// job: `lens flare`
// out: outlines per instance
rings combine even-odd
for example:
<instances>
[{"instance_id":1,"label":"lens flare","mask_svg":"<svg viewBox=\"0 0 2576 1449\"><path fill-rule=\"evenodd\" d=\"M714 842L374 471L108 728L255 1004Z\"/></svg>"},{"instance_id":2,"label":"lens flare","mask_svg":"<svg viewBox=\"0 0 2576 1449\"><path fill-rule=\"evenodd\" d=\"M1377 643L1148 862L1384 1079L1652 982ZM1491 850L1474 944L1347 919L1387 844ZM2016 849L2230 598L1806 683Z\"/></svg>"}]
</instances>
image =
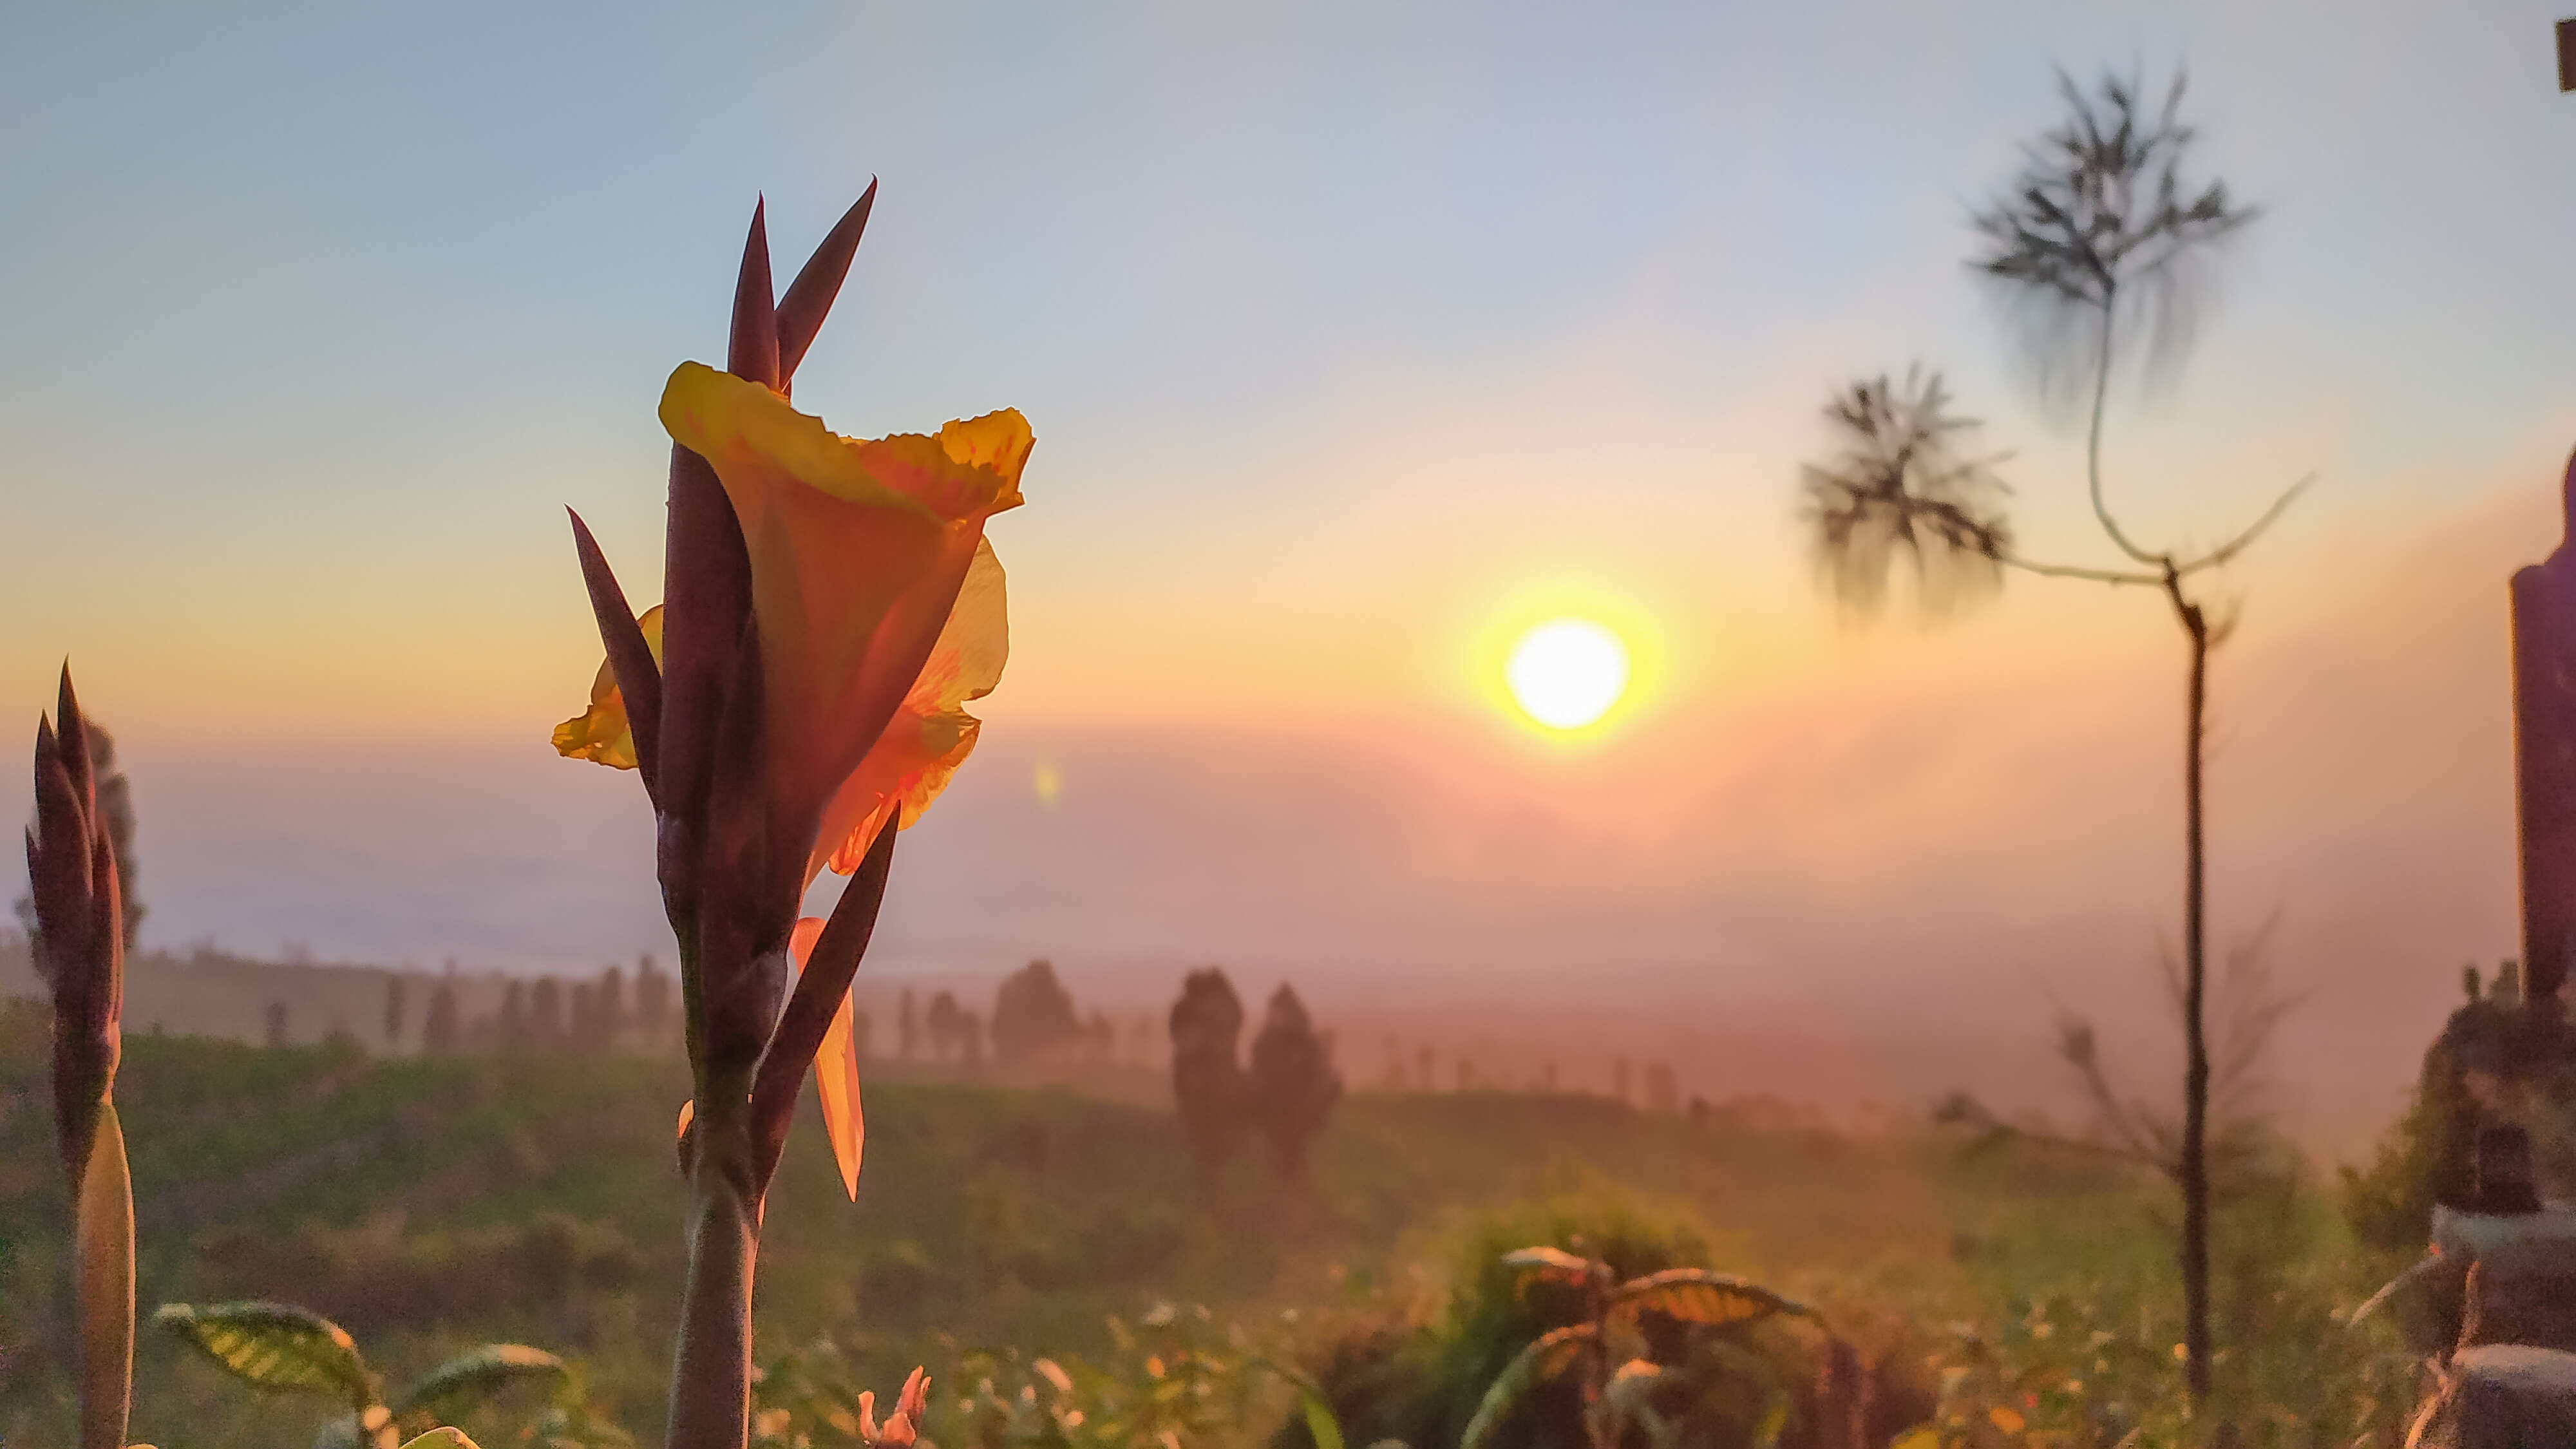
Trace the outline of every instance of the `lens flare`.
<instances>
[{"instance_id":1,"label":"lens flare","mask_svg":"<svg viewBox=\"0 0 2576 1449\"><path fill-rule=\"evenodd\" d=\"M1540 724L1556 730L1578 730L1599 720L1620 699L1630 680L1629 652L1616 633L1586 618L1561 618L1532 628L1514 645L1505 672L1507 685L1522 710Z\"/></svg>"}]
</instances>

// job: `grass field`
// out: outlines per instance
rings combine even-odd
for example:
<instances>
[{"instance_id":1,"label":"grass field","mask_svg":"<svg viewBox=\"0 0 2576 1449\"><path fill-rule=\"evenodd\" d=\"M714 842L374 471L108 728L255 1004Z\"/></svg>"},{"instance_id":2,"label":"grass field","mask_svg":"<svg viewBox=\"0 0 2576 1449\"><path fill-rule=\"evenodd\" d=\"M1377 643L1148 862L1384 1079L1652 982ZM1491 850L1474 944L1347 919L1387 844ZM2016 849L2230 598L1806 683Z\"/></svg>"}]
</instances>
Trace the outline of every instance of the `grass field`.
<instances>
[{"instance_id":1,"label":"grass field","mask_svg":"<svg viewBox=\"0 0 2576 1449\"><path fill-rule=\"evenodd\" d=\"M1280 1203L1253 1163L1238 1163L1216 1202L1201 1201L1172 1116L1066 1092L885 1081L868 1091L866 1169L851 1205L812 1122L801 1123L766 1216L758 1319L764 1358L830 1331L882 1391L913 1363L949 1364L966 1347L1093 1355L1109 1347L1105 1321L1173 1301L1264 1323L1293 1308L1310 1344L1350 1321L1433 1314L1475 1215L1541 1199L1621 1199L1694 1224L1715 1261L1877 1331L1970 1399L1987 1373L2020 1381L2070 1343L2092 1345L2038 1389L1996 1382L2026 1420L2102 1418L2101 1387L2124 1351L2131 1398L2157 1393L2174 1312L2155 1187L2097 1163L2010 1151L1973 1156L1933 1131L1862 1139L1817 1131L1719 1131L1589 1097L1488 1094L1353 1095L1317 1145L1312 1203ZM221 1040L133 1038L117 1088L134 1168L143 1313L161 1302L276 1297L329 1313L395 1378L483 1339L521 1339L577 1358L601 1407L646 1440L657 1430L683 1245L671 1126L686 1085L680 1064L633 1059L368 1058L343 1045L264 1049ZM39 1018L15 1010L0 1028L0 1440L52 1444L69 1432L63 1365L65 1205L52 1149ZM2278 1442L2350 1443L2354 1403L2317 1408L2316 1361L2322 1314L2365 1291L2371 1274L2319 1193L2293 1185L2237 1215L2238 1290L2223 1303L2250 1394L2318 1432ZM135 1438L169 1448L306 1442L319 1415L312 1401L261 1401L147 1332L138 1357ZM2295 1331L2304 1358L2269 1363L2264 1345Z\"/></svg>"}]
</instances>

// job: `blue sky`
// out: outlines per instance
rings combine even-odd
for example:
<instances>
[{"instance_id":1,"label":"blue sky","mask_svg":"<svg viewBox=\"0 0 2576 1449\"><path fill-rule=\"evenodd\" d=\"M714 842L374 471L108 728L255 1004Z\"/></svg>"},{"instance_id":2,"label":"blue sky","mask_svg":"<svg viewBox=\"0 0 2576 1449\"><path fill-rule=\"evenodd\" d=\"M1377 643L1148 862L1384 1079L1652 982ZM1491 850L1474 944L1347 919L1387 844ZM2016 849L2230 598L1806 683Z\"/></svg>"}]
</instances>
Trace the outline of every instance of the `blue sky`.
<instances>
[{"instance_id":1,"label":"blue sky","mask_svg":"<svg viewBox=\"0 0 2576 1449\"><path fill-rule=\"evenodd\" d=\"M2061 781L2168 769L2159 620L2071 593L2029 594L1938 640L1843 631L1811 589L1791 502L1825 391L1851 373L1926 360L2017 450L2018 522L2039 553L2094 557L2069 438L2041 426L1965 268L1965 218L2054 111L2051 66L2191 64L2203 163L2267 209L2229 257L2221 302L2179 387L2113 418L2114 496L2149 537L2210 536L2309 468L2323 484L2238 579L2280 659L2332 657L2393 597L2491 624L2502 568L2552 542L2532 509L2576 431L2575 98L2556 95L2546 6L1891 4L1798 6L796 7L20 6L0 47L0 619L0 694L32 715L68 652L97 711L124 731L145 807L158 940L536 964L629 951L656 937L632 785L544 755L596 661L558 509L581 507L640 597L655 594L663 449L651 404L676 360L714 355L748 209L764 191L782 273L873 174L884 192L843 302L799 378L798 400L850 434L912 429L1013 404L1037 426L1028 506L994 529L1013 582L1015 653L980 760L910 856L925 906L893 906L889 951L980 969L1038 949L1153 966L1220 954L1456 962L1505 941L1585 941L1668 985L1717 960L1735 983L1866 943L1771 917L1858 879L1905 884L1961 943L2008 929L2142 928L2166 905L2163 817L2104 832L2038 784L1960 829L1998 843L1909 875L1937 835L1809 759L1811 851L1706 839L1620 875L1614 930L1567 884L1548 897L1561 937L1477 913L1527 894L1534 815L1486 828L1470 802L1546 801L1604 840L1673 840L1600 803L1647 779L1736 780L1766 751L2014 710L2054 722L2011 755L1988 728L1911 759L1927 798L2044 753ZM1483 729L1462 643L1519 590L1617 590L1666 623L1673 687L1624 760L1546 761ZM1322 902L1249 887L1273 852L1308 852L1337 788L1383 803L1466 759L1488 772L1424 805L1404 861L1316 879ZM2441 720L2317 725L2314 704L2249 681L2240 779L2317 750L2284 720L2402 749L2493 751L2494 699L2474 679ZM2243 823L2275 888L2338 901L2380 879L2297 826L2347 778ZM2470 810L2373 795L2389 849L2492 862L2501 777L2481 764ZM2371 710L2447 679L2438 629L2361 656ZM2493 890L2447 882L2452 937L2510 940ZM1707 884L1675 861L1807 861L1794 887ZM2119 719L2046 686L2090 668L2145 690ZM1036 762L1065 768L1067 813L1039 820L1025 781ZM2474 538L2413 573L2415 532Z\"/></svg>"}]
</instances>

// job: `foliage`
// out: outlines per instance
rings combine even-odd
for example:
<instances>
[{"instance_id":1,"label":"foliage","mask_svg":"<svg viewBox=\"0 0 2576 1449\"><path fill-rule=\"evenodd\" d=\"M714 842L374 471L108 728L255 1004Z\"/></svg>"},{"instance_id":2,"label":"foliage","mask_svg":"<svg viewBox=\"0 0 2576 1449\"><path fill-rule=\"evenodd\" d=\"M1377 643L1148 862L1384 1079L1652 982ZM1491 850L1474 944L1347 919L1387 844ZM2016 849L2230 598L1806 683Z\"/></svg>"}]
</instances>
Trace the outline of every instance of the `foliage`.
<instances>
[{"instance_id":1,"label":"foliage","mask_svg":"<svg viewBox=\"0 0 2576 1449\"><path fill-rule=\"evenodd\" d=\"M1694 1268L1670 1268L1622 1283L1607 1264L1548 1246L1507 1252L1503 1263L1520 1274L1524 1291L1540 1285L1582 1296L1585 1318L1545 1332L1525 1347L1490 1384L1460 1440L1461 1449L1483 1449L1537 1388L1559 1380L1573 1380L1583 1393L1585 1431L1597 1449L1614 1449L1635 1429L1655 1445L1710 1442L1723 1419L1737 1432L1724 1437L1774 1443L1790 1412L1790 1397L1766 1374L1742 1375L1735 1370L1760 1358L1741 1344L1716 1342L1715 1329L1729 1339L1779 1313L1812 1316L1813 1311L1739 1278ZM1681 1329L1682 1362L1655 1363L1650 1328Z\"/></svg>"},{"instance_id":2,"label":"foliage","mask_svg":"<svg viewBox=\"0 0 2576 1449\"><path fill-rule=\"evenodd\" d=\"M2342 1211L2355 1237L2367 1247L2392 1256L2416 1254L2429 1241L2431 1218L2436 1196L2440 1147L2435 1111L2428 1096L2420 1091L2410 1094L2406 1110L2382 1135L2367 1166L2342 1165L2338 1171Z\"/></svg>"},{"instance_id":3,"label":"foliage","mask_svg":"<svg viewBox=\"0 0 2576 1449\"><path fill-rule=\"evenodd\" d=\"M1317 1386L1287 1362L1286 1339L1294 1314L1268 1334L1218 1320L1206 1307L1161 1303L1133 1321L1110 1318L1106 1353L1031 1358L1014 1349L974 1349L956 1353L942 1392L932 1393L924 1438L939 1445L980 1449L1123 1449L1146 1444L1178 1449L1243 1442L1246 1426L1286 1419L1313 1449L1343 1449L1341 1430ZM845 1346L827 1334L766 1364L755 1388L754 1449L858 1449L868 1394L855 1388L861 1376Z\"/></svg>"},{"instance_id":4,"label":"foliage","mask_svg":"<svg viewBox=\"0 0 2576 1449\"><path fill-rule=\"evenodd\" d=\"M1801 466L1801 515L1811 531L1816 566L1831 595L1857 614L1873 613L1885 602L1889 572L1901 563L1913 578L1918 605L1931 614L2000 587L2001 561L2012 548L2011 526L1997 504L2011 490L1993 470L2002 457L1978 453L1967 444L1980 424L1949 412L1950 398L1941 374L1910 367L1900 385L1884 373L1852 382L1830 400L1825 411L1841 447L1830 460Z\"/></svg>"},{"instance_id":5,"label":"foliage","mask_svg":"<svg viewBox=\"0 0 2576 1449\"><path fill-rule=\"evenodd\" d=\"M623 1432L586 1414L570 1367L552 1354L517 1344L484 1344L443 1362L391 1397L346 1331L331 1320L292 1305L254 1301L211 1305L166 1304L154 1314L153 1325L191 1346L234 1378L266 1393L312 1394L341 1401L349 1412L327 1422L318 1443L391 1449L411 1436L428 1434L446 1421L489 1404L521 1386L537 1386L550 1393L549 1411L521 1436L560 1449L615 1449L631 1442Z\"/></svg>"},{"instance_id":6,"label":"foliage","mask_svg":"<svg viewBox=\"0 0 2576 1449\"><path fill-rule=\"evenodd\" d=\"M2069 1177L2061 1190L1994 1200L1982 1208L1973 1259L1986 1292L1970 1316L1940 1327L1930 1357L1939 1377L1941 1406L1928 1444L2154 1448L2207 1443L2209 1422L2231 1424L2241 1446L2396 1446L2416 1398L2418 1367L2381 1320L2349 1326L2351 1311L2381 1283L2386 1260L2354 1243L2329 1195L2314 1191L2295 1159L2277 1158L2269 1175L2242 1178L2213 1219L2213 1312L2220 1331L2209 1404L2196 1415L2180 1373L2182 1317L2166 1285L2174 1221L2158 1197L2112 1185L2112 1166L2091 1157L2092 1182ZM1977 1168L1978 1176L2064 1158L2063 1150L2024 1140L1997 1144Z\"/></svg>"},{"instance_id":7,"label":"foliage","mask_svg":"<svg viewBox=\"0 0 2576 1449\"><path fill-rule=\"evenodd\" d=\"M1630 1361L1672 1373L1652 1385L1633 1372L1612 1410L1636 1424L1667 1415L1687 1422L1690 1443L1756 1443L1788 1427L1813 1368L1813 1340L1765 1330L1786 1299L1693 1266L1710 1259L1710 1238L1684 1213L1594 1192L1527 1203L1478 1215L1452 1237L1450 1288L1437 1308L1368 1317L1348 1327L1314 1356L1316 1376L1348 1431L1361 1443L1390 1438L1413 1444L1574 1445L1592 1441L1586 1403ZM1566 1370L1588 1363L1593 1383Z\"/></svg>"},{"instance_id":8,"label":"foliage","mask_svg":"<svg viewBox=\"0 0 2576 1449\"><path fill-rule=\"evenodd\" d=\"M2224 182L2185 182L2181 170L2196 133L2177 119L2186 81L2178 71L2159 108L2144 100L2142 82L2106 73L2089 93L2063 72L2059 74L2064 120L2024 149L2024 165L1973 222L1986 246L1971 264L1998 284L2009 304L2023 311L2025 351L2051 401L2064 406L2099 388L2116 348L2115 332L2138 340L2152 363L2171 363L2187 347L2203 278L2197 269L2211 244L2242 228L2255 213L2231 202Z\"/></svg>"}]
</instances>

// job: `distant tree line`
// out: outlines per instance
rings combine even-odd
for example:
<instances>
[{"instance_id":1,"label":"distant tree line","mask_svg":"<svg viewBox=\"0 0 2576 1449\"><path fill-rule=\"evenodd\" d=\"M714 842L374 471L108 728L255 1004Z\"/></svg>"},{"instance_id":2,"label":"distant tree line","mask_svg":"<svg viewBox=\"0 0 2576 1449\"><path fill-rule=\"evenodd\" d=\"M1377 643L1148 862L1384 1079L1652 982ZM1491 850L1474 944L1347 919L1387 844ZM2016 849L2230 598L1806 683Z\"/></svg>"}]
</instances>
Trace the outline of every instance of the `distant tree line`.
<instances>
[{"instance_id":1,"label":"distant tree line","mask_svg":"<svg viewBox=\"0 0 2576 1449\"><path fill-rule=\"evenodd\" d=\"M381 1038L388 1049L401 1049L412 1036L413 992L425 980L416 1045L424 1054L447 1055L473 1052L538 1052L596 1054L631 1048L653 1048L675 1041L678 1024L675 979L649 956L643 958L631 982L622 967L610 966L589 981L550 975L508 982L495 1011L468 1018L452 970L446 978L397 973L387 979ZM267 1013L270 1044L282 1044L287 1036L287 1003L273 1000ZM855 1026L864 1053L868 1027L863 1014Z\"/></svg>"}]
</instances>

